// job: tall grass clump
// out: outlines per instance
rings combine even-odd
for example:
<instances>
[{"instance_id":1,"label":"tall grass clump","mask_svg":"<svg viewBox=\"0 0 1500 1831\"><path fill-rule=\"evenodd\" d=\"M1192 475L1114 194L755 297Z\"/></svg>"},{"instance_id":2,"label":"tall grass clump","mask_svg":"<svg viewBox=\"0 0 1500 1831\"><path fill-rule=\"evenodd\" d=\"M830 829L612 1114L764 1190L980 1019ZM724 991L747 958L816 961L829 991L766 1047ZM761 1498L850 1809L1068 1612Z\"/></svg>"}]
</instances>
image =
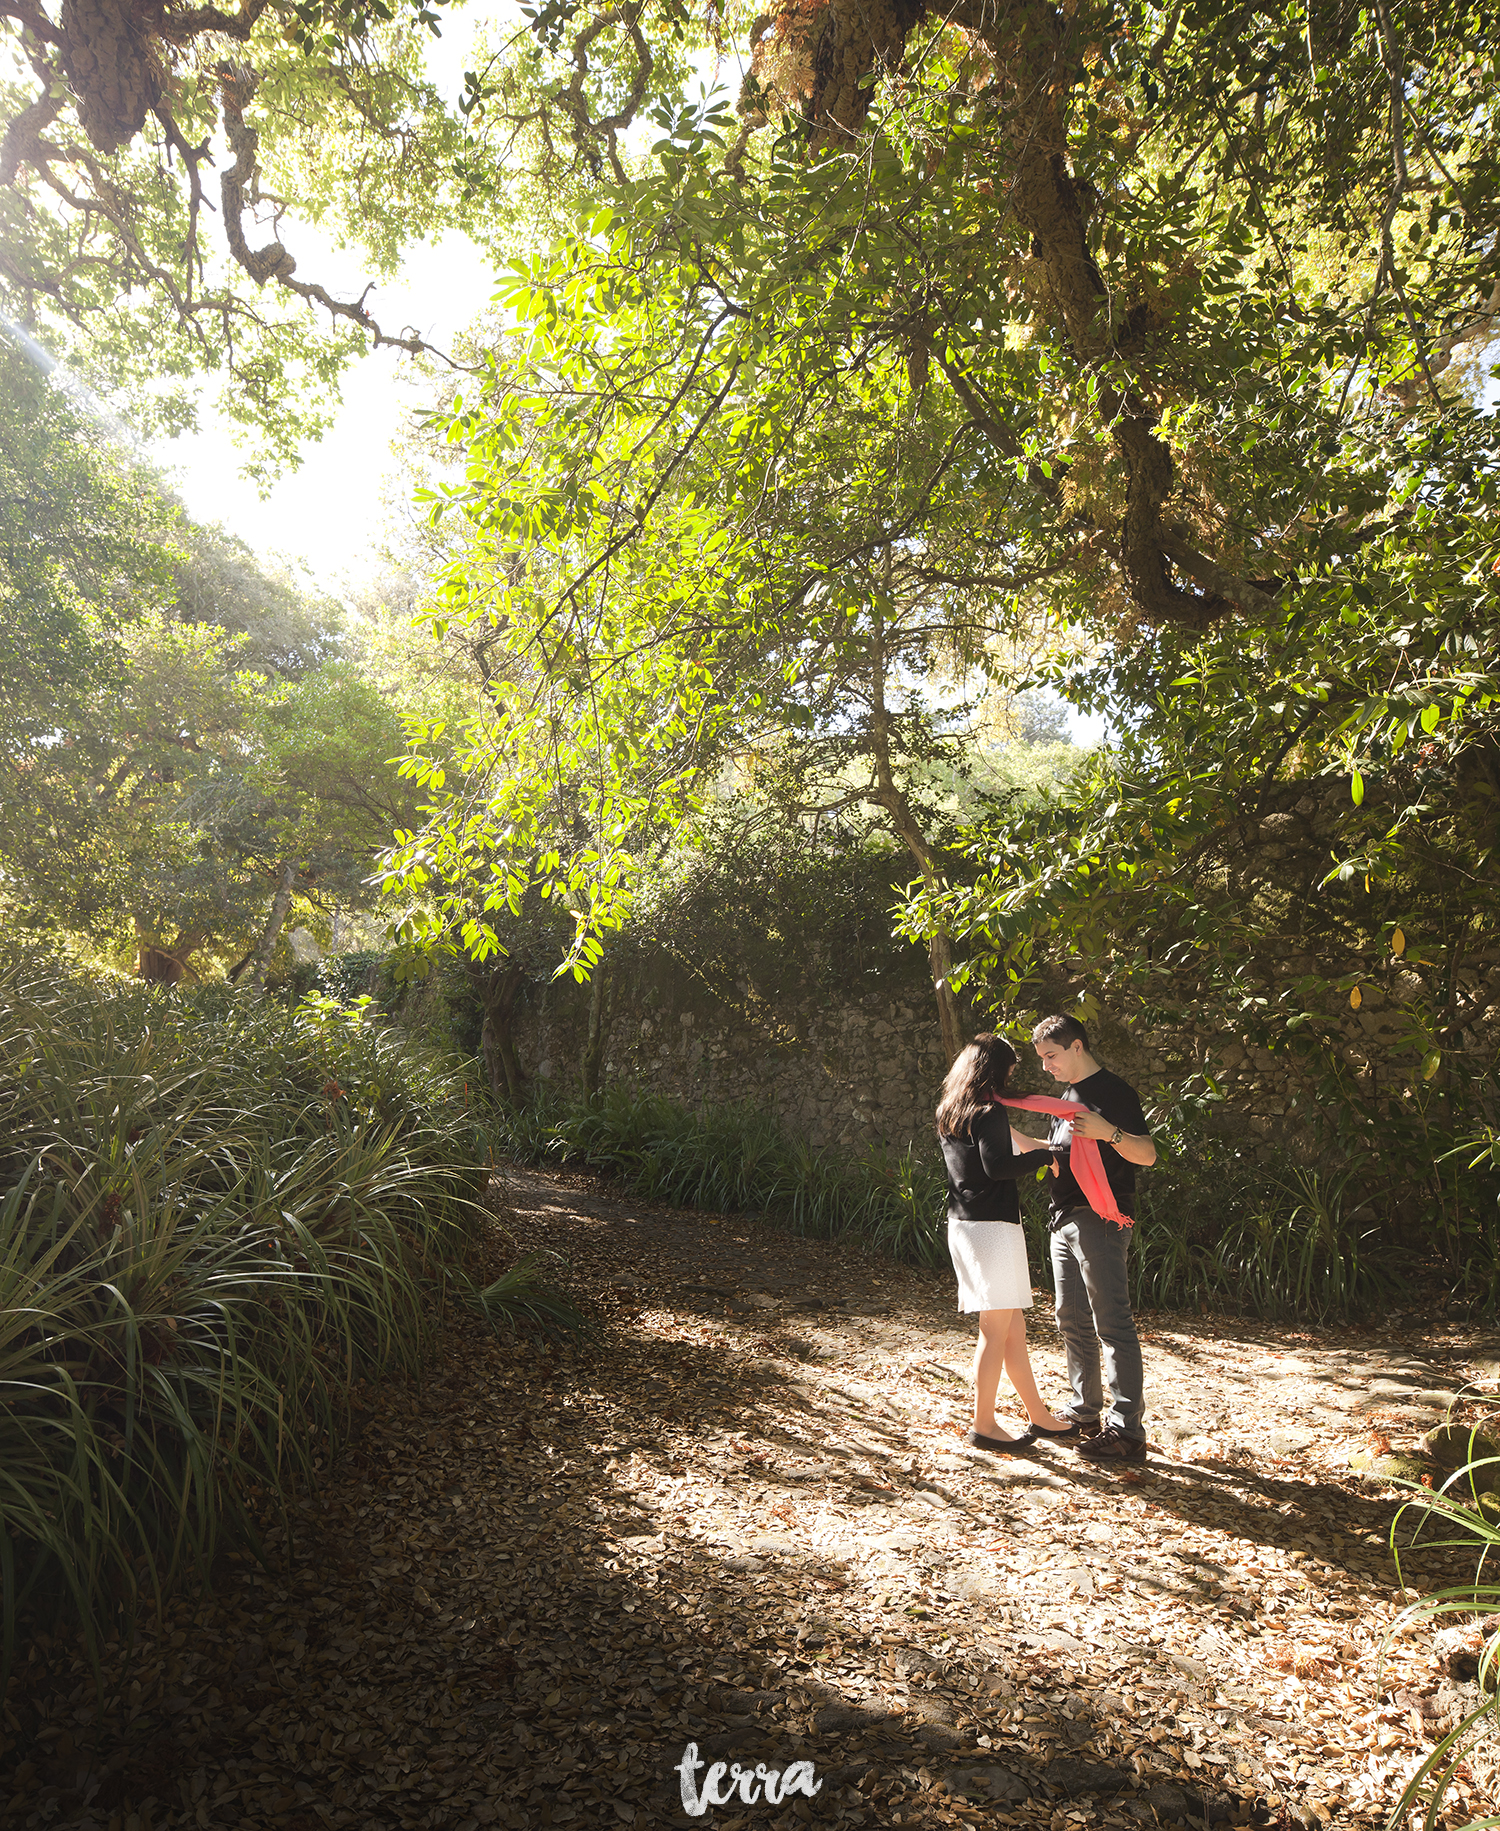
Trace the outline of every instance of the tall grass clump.
<instances>
[{"instance_id":1,"label":"tall grass clump","mask_svg":"<svg viewBox=\"0 0 1500 1831\"><path fill-rule=\"evenodd\" d=\"M785 1136L769 1113L744 1104L694 1111L660 1095L616 1088L587 1100L538 1094L527 1106L496 1111L495 1153L524 1163L578 1163L620 1176L634 1194L718 1212L756 1212L811 1238L856 1237L897 1260L938 1269L949 1266L945 1220L946 1178L934 1138L928 1153L910 1147L899 1155L813 1147ZM1291 1170L1279 1177L1200 1148L1191 1161L1168 1151L1140 1180L1130 1262L1133 1300L1138 1308L1325 1320L1356 1314L1381 1299L1390 1274L1368 1245L1375 1228L1349 1177ZM1051 1254L1044 1191L1022 1187L1029 1256L1034 1274L1045 1281Z\"/></svg>"},{"instance_id":2,"label":"tall grass clump","mask_svg":"<svg viewBox=\"0 0 1500 1831\"><path fill-rule=\"evenodd\" d=\"M744 1104L694 1111L664 1097L616 1088L586 1100L562 1101L541 1096L524 1108L501 1108L497 1115L496 1153L525 1163L579 1163L620 1176L633 1193L669 1204L729 1213L757 1213L806 1237L829 1239L851 1236L900 1261L933 1267L949 1264L944 1217L946 1181L935 1149L928 1159L910 1149L897 1155L814 1147L786 1137L769 1114Z\"/></svg>"},{"instance_id":3,"label":"tall grass clump","mask_svg":"<svg viewBox=\"0 0 1500 1831\"><path fill-rule=\"evenodd\" d=\"M1377 1302L1389 1287L1389 1262L1368 1248L1376 1230L1366 1201L1359 1198L1349 1175L1294 1169L1276 1177L1210 1150L1190 1163L1168 1156L1140 1177L1131 1254L1132 1297L1137 1307L1328 1321L1361 1313Z\"/></svg>"},{"instance_id":4,"label":"tall grass clump","mask_svg":"<svg viewBox=\"0 0 1500 1831\"><path fill-rule=\"evenodd\" d=\"M219 990L186 995L14 961L0 967L0 1573L7 1663L23 1617L71 1616L91 1647L145 1593L160 1596L190 1572L205 1577L226 1530L251 1534L255 1499L283 1497L336 1448L353 1379L416 1368L432 1334L435 1296L451 1286L477 1230L485 1153L461 1086L399 1041L322 1000L292 1012Z\"/></svg>"},{"instance_id":5,"label":"tall grass clump","mask_svg":"<svg viewBox=\"0 0 1500 1831\"><path fill-rule=\"evenodd\" d=\"M1395 1485L1413 1489L1415 1497L1399 1510L1390 1533L1401 1580L1399 1534L1404 1517L1415 1513L1417 1526L1413 1544L1425 1537L1428 1550L1467 1550L1476 1558L1474 1580L1430 1592L1403 1610L1390 1625L1381 1654L1403 1631L1430 1621L1475 1629L1477 1648L1478 1701L1439 1741L1414 1772L1387 1817L1388 1831L1410 1826L1420 1812L1422 1831L1434 1831L1453 1820L1444 1816L1446 1798L1463 1776L1491 1795L1500 1776L1500 1633L1494 1632L1500 1612L1500 1587L1495 1566L1500 1556L1500 1524L1490 1491L1500 1478L1500 1466L1487 1439L1476 1434L1469 1440L1470 1459L1451 1473L1438 1490L1427 1490L1402 1480ZM1469 1820L1457 1831L1480 1831L1500 1824L1500 1818L1488 1816Z\"/></svg>"}]
</instances>

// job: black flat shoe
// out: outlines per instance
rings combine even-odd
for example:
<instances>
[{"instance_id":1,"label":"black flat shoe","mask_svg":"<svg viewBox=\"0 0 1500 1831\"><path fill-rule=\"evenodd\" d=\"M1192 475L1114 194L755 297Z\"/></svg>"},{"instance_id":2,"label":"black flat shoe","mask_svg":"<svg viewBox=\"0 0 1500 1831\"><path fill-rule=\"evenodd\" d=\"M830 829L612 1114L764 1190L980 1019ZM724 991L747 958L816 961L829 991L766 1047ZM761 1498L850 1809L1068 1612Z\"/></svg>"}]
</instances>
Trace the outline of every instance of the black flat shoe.
<instances>
[{"instance_id":1,"label":"black flat shoe","mask_svg":"<svg viewBox=\"0 0 1500 1831\"><path fill-rule=\"evenodd\" d=\"M1031 1442L1079 1443L1083 1437L1083 1430L1079 1421L1073 1420L1064 1429L1056 1430L1034 1424L1027 1425L1026 1439Z\"/></svg>"},{"instance_id":2,"label":"black flat shoe","mask_svg":"<svg viewBox=\"0 0 1500 1831\"><path fill-rule=\"evenodd\" d=\"M1024 1453L1031 1447L1032 1439L1028 1433L1012 1439L1003 1439L986 1436L971 1428L967 1433L965 1440L968 1446L988 1452L1001 1454Z\"/></svg>"}]
</instances>

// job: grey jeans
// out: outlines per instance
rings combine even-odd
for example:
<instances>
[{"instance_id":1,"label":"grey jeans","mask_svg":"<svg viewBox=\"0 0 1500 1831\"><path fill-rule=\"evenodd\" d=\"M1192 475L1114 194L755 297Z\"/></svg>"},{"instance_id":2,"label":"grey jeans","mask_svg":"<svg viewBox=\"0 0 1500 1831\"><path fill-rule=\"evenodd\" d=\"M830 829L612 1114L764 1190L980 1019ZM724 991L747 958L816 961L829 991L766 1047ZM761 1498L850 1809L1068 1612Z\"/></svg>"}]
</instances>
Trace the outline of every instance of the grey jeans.
<instances>
[{"instance_id":1,"label":"grey jeans","mask_svg":"<svg viewBox=\"0 0 1500 1831\"><path fill-rule=\"evenodd\" d=\"M1128 1284L1129 1230L1104 1220L1090 1208L1075 1208L1056 1222L1051 1238L1057 1324L1065 1346L1069 1377L1074 1396L1070 1414L1086 1422L1099 1419L1103 1406L1100 1366L1100 1344L1103 1348L1103 1373L1112 1401L1106 1422L1119 1428L1127 1437L1144 1440L1142 1351L1130 1307Z\"/></svg>"}]
</instances>

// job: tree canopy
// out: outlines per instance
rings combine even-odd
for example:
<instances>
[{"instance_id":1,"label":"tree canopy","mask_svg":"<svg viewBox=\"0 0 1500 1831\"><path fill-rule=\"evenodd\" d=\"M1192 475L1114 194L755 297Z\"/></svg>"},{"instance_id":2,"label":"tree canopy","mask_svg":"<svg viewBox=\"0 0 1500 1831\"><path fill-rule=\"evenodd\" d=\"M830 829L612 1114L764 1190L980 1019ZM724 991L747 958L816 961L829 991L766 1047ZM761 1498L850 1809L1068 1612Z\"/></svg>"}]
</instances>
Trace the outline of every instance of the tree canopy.
<instances>
[{"instance_id":1,"label":"tree canopy","mask_svg":"<svg viewBox=\"0 0 1500 1831\"><path fill-rule=\"evenodd\" d=\"M1065 995L1202 1020L1220 1039L1293 1038L1319 1059L1360 1131L1394 1099L1442 1098L1445 1136L1477 1135L1493 1025L1484 972L1466 982L1461 963L1494 929L1497 437L1480 387L1500 308L1494 20L1468 5L1292 10L1238 5L860 9L808 3L758 21L738 114L712 98L662 108L650 157L603 180L586 233L512 270L507 329L443 420L466 474L435 492L434 511L463 525L439 616L495 629L529 670L492 695L488 713L517 747L510 781L544 782L566 754L610 805L617 835L648 809L620 734L674 760L675 818L736 750L817 724L853 750L869 708L850 666L898 603L945 601L986 632L969 664L1055 685L1108 718L1120 741L1059 803L1001 806L974 824L964 867L927 871L909 931L955 939L970 979L1002 1008ZM464 825L515 885L559 868L513 811L510 788L493 806L467 799ZM632 869L617 838L606 883L597 831L572 854L570 884L601 920ZM1401 994L1374 1082L1347 1025L1379 973ZM566 40L604 17L585 8L537 21ZM455 825L440 791L416 852ZM1423 935L1420 957L1391 946L1396 932Z\"/></svg>"},{"instance_id":2,"label":"tree canopy","mask_svg":"<svg viewBox=\"0 0 1500 1831\"><path fill-rule=\"evenodd\" d=\"M613 105L622 45L674 80L673 38L636 26L594 35L593 54L564 63L516 21L493 40L484 28L474 34L462 95L451 105L427 69L426 54L458 9L448 0L243 0L235 7L77 0L52 10L29 0L0 3L0 43L10 54L0 80L0 310L128 399L135 424L173 429L191 423L203 377L219 376L221 408L248 432L253 464L264 476L296 462L301 445L325 429L345 370L359 354L385 346L416 356L430 349L419 330L390 320L378 295L413 245L454 228L490 250L505 246L517 222L546 240L589 170L573 135L554 135L529 98L559 94L593 118ZM306 255L306 229L356 255L368 281L343 290Z\"/></svg>"},{"instance_id":3,"label":"tree canopy","mask_svg":"<svg viewBox=\"0 0 1500 1831\"><path fill-rule=\"evenodd\" d=\"M1171 648L1170 631L1251 630L1323 595L1326 576L1421 515L1411 467L1440 452L1462 473L1488 450L1489 429L1457 385L1464 350L1491 328L1497 294L1491 29L1477 12L1415 8L1322 20L1239 8L1020 8L988 13L791 11L760 30L737 131L722 105L667 109L648 165L605 186L590 233L515 272L506 301L520 323L448 416L469 475L440 505L469 517L469 550L449 571L445 610L506 628L554 699L549 731L607 726L708 748L761 701L768 655L787 669L881 550L928 583L990 595L995 620L1084 625L1125 652Z\"/></svg>"},{"instance_id":4,"label":"tree canopy","mask_svg":"<svg viewBox=\"0 0 1500 1831\"><path fill-rule=\"evenodd\" d=\"M0 675L8 714L0 740L0 895L12 923L82 937L107 951L132 952L147 977L197 976L205 956L256 958L283 889L272 945L295 895L324 910L370 904L376 852L413 811L393 761L404 745L400 713L350 655L336 606L309 600L220 530L193 527L140 467L15 353L0 345Z\"/></svg>"},{"instance_id":5,"label":"tree canopy","mask_svg":"<svg viewBox=\"0 0 1500 1831\"><path fill-rule=\"evenodd\" d=\"M1121 1000L1158 1013L1212 1009L1224 1032L1303 1038L1366 1126L1385 1098L1441 1100L1447 1137L1481 1137L1488 984L1463 977L1494 929L1497 425L1482 386L1500 320L1499 25L1467 0L1174 5L797 1L774 15L693 22L674 3L546 5L445 115L412 48L435 15L191 10L122 26L115 66L141 78L113 116L77 45L102 41L91 0L25 42L44 92L14 117L7 145L26 309L90 320L89 285L144 284L131 327L211 338L189 360L220 361L246 325L245 411L271 425L305 378L331 380L334 345L283 345L257 301L298 293L279 238L252 250L246 221L297 207L354 225L383 259L407 232L518 208L501 149L519 149L520 190L547 174L559 212L587 204L579 227L509 267L498 315L433 416L455 465L433 477L435 633L467 646L470 704L418 719L403 780L418 802L386 867L428 929L452 926L481 954L543 896L569 912L572 965L587 971L664 835L689 825L733 758L773 756L808 782L829 757L902 827L900 767L938 739L945 691L1054 687L1108 717L1117 741L1060 796L974 804L968 837L907 835L923 879L907 924L1003 1008L1040 995ZM181 132L225 135L224 222L237 293L215 316L135 254L102 202L137 160L131 207L193 271L203 161ZM1383 1043L1390 1087L1371 1084L1348 1030L1380 973L1405 1015ZM738 96L686 96L684 57L738 31L749 69ZM112 253L63 269L63 171L87 172L80 208ZM327 93L332 131L308 147L309 97ZM377 335L340 306L334 342ZM178 162L147 168L150 135Z\"/></svg>"}]
</instances>

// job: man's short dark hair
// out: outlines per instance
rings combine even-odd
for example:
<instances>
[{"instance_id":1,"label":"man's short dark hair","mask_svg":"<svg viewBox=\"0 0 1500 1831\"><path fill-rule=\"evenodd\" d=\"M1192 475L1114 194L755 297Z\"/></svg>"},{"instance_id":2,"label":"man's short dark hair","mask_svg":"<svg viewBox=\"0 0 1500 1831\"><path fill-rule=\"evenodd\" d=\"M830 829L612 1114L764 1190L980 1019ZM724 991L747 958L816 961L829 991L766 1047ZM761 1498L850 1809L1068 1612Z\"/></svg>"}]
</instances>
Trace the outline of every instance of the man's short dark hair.
<instances>
[{"instance_id":1,"label":"man's short dark hair","mask_svg":"<svg viewBox=\"0 0 1500 1831\"><path fill-rule=\"evenodd\" d=\"M1043 1019L1032 1029L1032 1042L1054 1041L1065 1049L1076 1041L1081 1042L1085 1053L1091 1053L1087 1030L1081 1022L1067 1014L1058 1014Z\"/></svg>"}]
</instances>

